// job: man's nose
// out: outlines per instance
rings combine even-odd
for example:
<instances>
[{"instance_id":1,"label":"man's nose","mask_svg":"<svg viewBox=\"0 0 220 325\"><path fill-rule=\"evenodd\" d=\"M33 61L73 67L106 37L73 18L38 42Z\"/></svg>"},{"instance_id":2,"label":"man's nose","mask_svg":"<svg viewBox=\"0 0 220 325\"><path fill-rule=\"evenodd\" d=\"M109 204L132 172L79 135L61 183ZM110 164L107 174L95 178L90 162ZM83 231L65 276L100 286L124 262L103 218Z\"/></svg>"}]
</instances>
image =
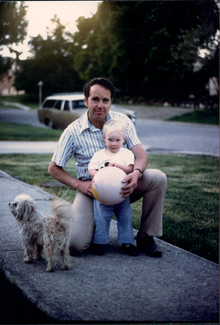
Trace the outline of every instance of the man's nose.
<instances>
[{"instance_id":1,"label":"man's nose","mask_svg":"<svg viewBox=\"0 0 220 325\"><path fill-rule=\"evenodd\" d=\"M103 107L103 103L101 99L98 104L98 107L102 108Z\"/></svg>"}]
</instances>

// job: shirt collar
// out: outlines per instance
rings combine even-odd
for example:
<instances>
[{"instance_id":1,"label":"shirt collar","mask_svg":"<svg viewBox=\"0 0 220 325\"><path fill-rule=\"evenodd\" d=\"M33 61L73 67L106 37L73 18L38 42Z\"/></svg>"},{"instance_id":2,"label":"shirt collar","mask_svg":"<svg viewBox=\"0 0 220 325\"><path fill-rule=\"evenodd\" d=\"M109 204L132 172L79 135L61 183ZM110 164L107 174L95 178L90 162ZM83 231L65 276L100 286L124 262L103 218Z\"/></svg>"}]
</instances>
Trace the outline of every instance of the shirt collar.
<instances>
[{"instance_id":1,"label":"shirt collar","mask_svg":"<svg viewBox=\"0 0 220 325\"><path fill-rule=\"evenodd\" d=\"M105 123L109 120L111 119L111 117L109 113L110 112L108 112Z\"/></svg>"},{"instance_id":2,"label":"shirt collar","mask_svg":"<svg viewBox=\"0 0 220 325\"><path fill-rule=\"evenodd\" d=\"M85 114L82 115L82 122L81 127L80 134L87 129L89 129L93 132L95 131L99 131L101 130L97 128L90 123L88 116L88 109ZM110 115L109 117L109 119L108 116L107 116L106 120L110 119Z\"/></svg>"},{"instance_id":3,"label":"shirt collar","mask_svg":"<svg viewBox=\"0 0 220 325\"><path fill-rule=\"evenodd\" d=\"M81 128L80 133L81 133L85 130L90 127L89 125L90 123L88 117L88 111L87 109L86 113L83 114L81 118L81 123L82 121Z\"/></svg>"}]
</instances>

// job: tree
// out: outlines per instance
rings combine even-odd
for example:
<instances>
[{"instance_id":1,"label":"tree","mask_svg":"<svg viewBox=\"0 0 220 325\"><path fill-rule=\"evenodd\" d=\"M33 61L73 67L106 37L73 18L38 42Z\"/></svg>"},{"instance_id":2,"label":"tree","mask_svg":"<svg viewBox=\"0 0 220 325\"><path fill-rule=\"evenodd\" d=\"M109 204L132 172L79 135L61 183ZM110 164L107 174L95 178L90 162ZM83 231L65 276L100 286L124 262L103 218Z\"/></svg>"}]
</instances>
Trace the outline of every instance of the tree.
<instances>
[{"instance_id":1,"label":"tree","mask_svg":"<svg viewBox=\"0 0 220 325\"><path fill-rule=\"evenodd\" d=\"M198 50L201 48L211 49L214 37L218 28L218 9L215 1L188 1L186 2L168 2L158 3L158 10L155 11L154 17L157 22L157 26L152 33L149 55L145 62L148 77L150 82L145 82L148 87L149 93L154 94L155 97L160 97L163 93L178 99L187 98L191 92L198 96L205 87L207 80L204 74L198 73L194 73L194 65L197 60L200 60ZM164 32L160 36L160 40L157 40L158 32L165 28ZM157 77L160 81L160 87L157 87L158 83L154 77L155 71ZM159 59L164 57L165 52L167 56L167 60Z\"/></svg>"},{"instance_id":2,"label":"tree","mask_svg":"<svg viewBox=\"0 0 220 325\"><path fill-rule=\"evenodd\" d=\"M28 24L29 23L25 20L26 10L26 6L21 1L18 5L17 2L11 2L7 1L9 2L0 2L0 46L7 45L5 46L10 46L14 43L17 44L21 42L25 39L26 33L26 28Z\"/></svg>"},{"instance_id":3,"label":"tree","mask_svg":"<svg viewBox=\"0 0 220 325\"><path fill-rule=\"evenodd\" d=\"M207 1L115 1L107 1L100 4L97 12L92 18L86 19L81 17L78 21L78 31L74 36L74 41L72 51L75 51L74 64L81 77L87 80L97 75L102 75L111 79L117 87L127 91L130 96L143 96L147 98L166 98L175 97L179 99L188 96L193 89L186 87L189 79L193 74L194 64L198 58L198 48L212 48L214 37L218 28L218 7L214 0Z\"/></svg>"},{"instance_id":4,"label":"tree","mask_svg":"<svg viewBox=\"0 0 220 325\"><path fill-rule=\"evenodd\" d=\"M27 20L25 20L26 10L26 6L21 2L18 6L16 2L0 2L0 54L2 50L1 46L8 46L10 51L15 51L12 49L12 45L23 41L26 35ZM11 59L9 58L6 60L0 55L0 74L4 73L11 68Z\"/></svg>"},{"instance_id":5,"label":"tree","mask_svg":"<svg viewBox=\"0 0 220 325\"><path fill-rule=\"evenodd\" d=\"M78 91L82 89L82 85L78 76L78 73L74 70L72 56L68 51L69 43L68 39L69 35L65 33L65 27L61 24L59 19L55 16L52 20L56 26L51 35L48 34L45 40L40 35L33 37L29 43L31 46L31 51L35 56L31 59L27 60L22 63L22 71L17 74L15 84L17 89L23 89L28 93L37 93L39 81L43 81L43 92L44 96L57 92L67 92Z\"/></svg>"},{"instance_id":6,"label":"tree","mask_svg":"<svg viewBox=\"0 0 220 325\"><path fill-rule=\"evenodd\" d=\"M1 55L0 58L0 74L3 74L4 73L11 68L12 63L12 59L8 57L9 58L3 58Z\"/></svg>"}]
</instances>

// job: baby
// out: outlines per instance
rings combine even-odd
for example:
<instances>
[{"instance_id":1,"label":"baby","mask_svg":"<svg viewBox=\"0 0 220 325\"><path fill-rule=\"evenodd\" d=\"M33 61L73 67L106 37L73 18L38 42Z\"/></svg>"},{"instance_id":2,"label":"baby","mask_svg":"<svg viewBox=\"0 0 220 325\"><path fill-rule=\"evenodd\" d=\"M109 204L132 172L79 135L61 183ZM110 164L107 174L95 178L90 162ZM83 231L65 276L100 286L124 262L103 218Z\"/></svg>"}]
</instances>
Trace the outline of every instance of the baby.
<instances>
[{"instance_id":1,"label":"baby","mask_svg":"<svg viewBox=\"0 0 220 325\"><path fill-rule=\"evenodd\" d=\"M122 251L131 256L138 256L138 249L132 244L135 240L133 232L132 221L132 217L129 197L120 203L115 205L105 205L94 199L94 211L95 231L93 239L93 252L98 255L104 255L105 251L105 245L110 241L109 234L110 222L114 212L116 216L118 224L118 236L117 241L122 244ZM122 120L112 119L103 126L103 136L106 148L95 153L88 166L89 174L92 178L100 168L111 166L122 169L127 175L133 171L134 163L134 154L129 150L122 147L126 137L126 125Z\"/></svg>"}]
</instances>

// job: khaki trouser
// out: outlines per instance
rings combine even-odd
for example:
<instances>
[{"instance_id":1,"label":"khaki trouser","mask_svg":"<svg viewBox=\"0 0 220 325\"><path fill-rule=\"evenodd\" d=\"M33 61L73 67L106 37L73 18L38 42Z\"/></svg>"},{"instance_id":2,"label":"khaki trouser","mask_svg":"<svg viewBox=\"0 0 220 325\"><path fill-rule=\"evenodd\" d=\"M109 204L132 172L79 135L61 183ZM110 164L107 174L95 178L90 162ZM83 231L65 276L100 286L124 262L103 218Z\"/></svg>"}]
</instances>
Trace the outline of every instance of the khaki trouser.
<instances>
[{"instance_id":1,"label":"khaki trouser","mask_svg":"<svg viewBox=\"0 0 220 325\"><path fill-rule=\"evenodd\" d=\"M167 183L166 175L159 170L153 169L146 169L143 174L142 178L138 181L138 185L134 192L131 194L130 201L132 203L143 197L141 223L140 230L149 235L150 236L155 236L159 237L163 235L162 228L163 202L165 196ZM90 246L92 240L94 228L93 203L93 198L83 194L78 191L76 197L72 206L74 222L70 225L70 254L79 254Z\"/></svg>"}]
</instances>

